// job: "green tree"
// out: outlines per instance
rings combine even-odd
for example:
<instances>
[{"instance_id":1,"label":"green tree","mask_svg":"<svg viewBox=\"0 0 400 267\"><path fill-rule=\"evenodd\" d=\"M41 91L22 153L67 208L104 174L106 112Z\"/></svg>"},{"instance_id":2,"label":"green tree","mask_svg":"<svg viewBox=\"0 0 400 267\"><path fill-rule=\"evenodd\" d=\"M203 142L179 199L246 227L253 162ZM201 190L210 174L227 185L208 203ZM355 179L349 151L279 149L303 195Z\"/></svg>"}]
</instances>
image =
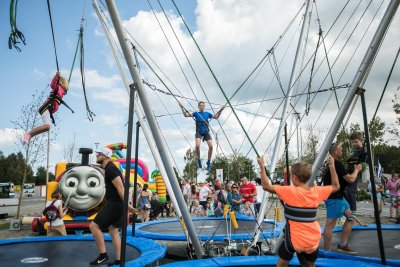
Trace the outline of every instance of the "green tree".
<instances>
[{"instance_id":1,"label":"green tree","mask_svg":"<svg viewBox=\"0 0 400 267\"><path fill-rule=\"evenodd\" d=\"M308 136L305 145L303 153L302 160L311 164L315 161L317 153L317 149L320 141L320 134L319 132L312 129L312 125L308 125L307 128Z\"/></svg>"},{"instance_id":2,"label":"green tree","mask_svg":"<svg viewBox=\"0 0 400 267\"><path fill-rule=\"evenodd\" d=\"M193 180L196 178L197 174L197 157L195 151L189 148L186 152L185 157L184 155L185 166L183 171L183 175L185 179Z\"/></svg>"},{"instance_id":3,"label":"green tree","mask_svg":"<svg viewBox=\"0 0 400 267\"><path fill-rule=\"evenodd\" d=\"M396 173L400 172L400 147L396 146L391 146L384 143L380 144L375 147L375 155L378 160L379 158L379 161L384 170L385 173Z\"/></svg>"},{"instance_id":4,"label":"green tree","mask_svg":"<svg viewBox=\"0 0 400 267\"><path fill-rule=\"evenodd\" d=\"M46 168L42 166L41 166L37 168L36 175L34 178L34 181L31 182L35 182L35 185L46 185ZM49 181L54 181L55 179L55 175L51 172L49 172Z\"/></svg>"},{"instance_id":5,"label":"green tree","mask_svg":"<svg viewBox=\"0 0 400 267\"><path fill-rule=\"evenodd\" d=\"M29 104L22 107L19 115L16 121L13 121L14 127L14 132L18 140L16 146L19 152L24 154L25 165L23 163L24 170L23 175L19 177L20 181L18 183L23 188L24 184L32 175L32 171L37 164L45 159L47 150L47 144L52 142L56 137L58 131L54 125L51 129L51 134L41 134L36 137L32 138L28 144L23 143L21 132L28 132L32 129L41 125L41 117L37 110L39 109L48 93L48 88L47 88L41 92L33 94L32 100ZM20 208L22 201L23 194L20 194L19 199L19 203L17 211L17 219L20 215Z\"/></svg>"}]
</instances>

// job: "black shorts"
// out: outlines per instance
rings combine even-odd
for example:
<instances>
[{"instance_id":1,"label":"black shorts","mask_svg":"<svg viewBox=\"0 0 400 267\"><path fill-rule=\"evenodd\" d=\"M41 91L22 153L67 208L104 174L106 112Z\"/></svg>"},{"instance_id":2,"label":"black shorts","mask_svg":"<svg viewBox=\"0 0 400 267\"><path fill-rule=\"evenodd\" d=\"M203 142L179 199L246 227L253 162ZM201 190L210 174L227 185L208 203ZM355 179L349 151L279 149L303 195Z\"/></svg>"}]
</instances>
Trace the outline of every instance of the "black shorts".
<instances>
[{"instance_id":1,"label":"black shorts","mask_svg":"<svg viewBox=\"0 0 400 267\"><path fill-rule=\"evenodd\" d=\"M304 264L305 261L311 262L315 262L317 260L318 256L318 249L316 249L316 250L309 254L305 253L306 252L298 253L297 254L298 259L301 264ZM279 257L286 261L290 261L293 257L294 254L289 252L286 248L285 243L286 242L282 242L278 252Z\"/></svg>"},{"instance_id":2,"label":"black shorts","mask_svg":"<svg viewBox=\"0 0 400 267\"><path fill-rule=\"evenodd\" d=\"M209 142L207 141L212 140L212 138L210 134L208 133L210 132L207 132L203 134L199 133L201 132L196 132L195 137L195 138L199 138L203 140L204 141Z\"/></svg>"},{"instance_id":3,"label":"black shorts","mask_svg":"<svg viewBox=\"0 0 400 267\"><path fill-rule=\"evenodd\" d=\"M104 207L100 210L96 216L93 221L97 224L98 224L101 229L106 229L110 226L112 225L117 228L121 228L123 223L123 203L121 202L107 202Z\"/></svg>"}]
</instances>

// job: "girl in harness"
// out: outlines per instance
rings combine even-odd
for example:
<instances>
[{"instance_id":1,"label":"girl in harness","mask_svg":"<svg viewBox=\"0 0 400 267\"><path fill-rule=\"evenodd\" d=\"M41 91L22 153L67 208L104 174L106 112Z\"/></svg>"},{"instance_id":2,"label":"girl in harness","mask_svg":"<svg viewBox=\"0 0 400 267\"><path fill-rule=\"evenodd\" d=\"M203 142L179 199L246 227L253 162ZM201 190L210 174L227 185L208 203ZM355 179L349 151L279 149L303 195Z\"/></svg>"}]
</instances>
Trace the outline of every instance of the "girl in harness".
<instances>
[{"instance_id":1,"label":"girl in harness","mask_svg":"<svg viewBox=\"0 0 400 267\"><path fill-rule=\"evenodd\" d=\"M211 136L209 132L209 121L212 119L219 119L224 107L223 107L214 115L206 111L205 110L205 101L199 101L198 104L199 111L191 113L183 107L183 106L180 102L179 104L185 117L191 117L195 119L196 125L195 141L197 158L198 158L198 168L202 169L202 164L200 158L200 146L201 140L207 142L208 146L208 154L207 167L208 173L210 170L210 162L212 155L213 148L213 144Z\"/></svg>"},{"instance_id":2,"label":"girl in harness","mask_svg":"<svg viewBox=\"0 0 400 267\"><path fill-rule=\"evenodd\" d=\"M68 82L65 78L61 76L59 70L51 81L50 86L52 88L51 92L49 96L42 106L38 110L42 117L43 125L32 129L31 131L24 134L23 139L23 143L29 143L30 139L35 136L44 132L47 132L50 128L50 123L51 125L50 118L54 125L55 123L53 115L58 109L60 104L63 102L62 99L67 93L68 89Z\"/></svg>"},{"instance_id":3,"label":"girl in harness","mask_svg":"<svg viewBox=\"0 0 400 267\"><path fill-rule=\"evenodd\" d=\"M324 200L326 200L332 192L338 191L340 187L337 175L335 169L334 160L329 154L328 162L332 180L332 185L326 186L316 186L310 187L306 184L312 175L311 165L304 162L299 162L292 165L291 170L291 176L292 186L286 186L272 185L266 171L263 158L256 159L261 169L261 180L263 189L272 193L276 193L283 204L285 211L286 224L285 233L285 238L279 249L279 259L276 266L288 266L295 252L302 266L315 266L315 262L318 256L318 248L321 236L320 226L316 218L318 205Z\"/></svg>"}]
</instances>

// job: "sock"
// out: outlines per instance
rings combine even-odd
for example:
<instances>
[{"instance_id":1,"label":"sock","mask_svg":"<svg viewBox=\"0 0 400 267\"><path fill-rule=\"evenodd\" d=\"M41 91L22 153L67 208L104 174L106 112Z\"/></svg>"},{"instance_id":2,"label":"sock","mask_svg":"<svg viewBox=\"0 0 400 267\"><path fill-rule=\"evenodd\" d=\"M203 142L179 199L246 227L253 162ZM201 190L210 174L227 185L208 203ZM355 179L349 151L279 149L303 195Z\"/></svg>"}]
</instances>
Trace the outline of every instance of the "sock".
<instances>
[{"instance_id":1,"label":"sock","mask_svg":"<svg viewBox=\"0 0 400 267\"><path fill-rule=\"evenodd\" d=\"M340 241L339 245L342 247L345 247L347 245L347 241Z\"/></svg>"}]
</instances>

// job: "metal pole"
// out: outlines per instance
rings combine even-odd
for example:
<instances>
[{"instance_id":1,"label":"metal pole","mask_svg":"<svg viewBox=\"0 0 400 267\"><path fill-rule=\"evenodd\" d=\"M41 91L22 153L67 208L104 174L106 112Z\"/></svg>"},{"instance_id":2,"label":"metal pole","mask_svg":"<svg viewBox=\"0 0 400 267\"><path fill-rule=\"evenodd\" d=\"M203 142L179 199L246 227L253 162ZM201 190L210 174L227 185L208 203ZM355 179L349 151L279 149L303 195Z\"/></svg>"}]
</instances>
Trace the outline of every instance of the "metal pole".
<instances>
[{"instance_id":1,"label":"metal pole","mask_svg":"<svg viewBox=\"0 0 400 267\"><path fill-rule=\"evenodd\" d=\"M147 124L144 116L139 108L140 102L134 106L134 110L137 115L140 124L143 132L153 156L157 166L160 171L162 177L164 181L167 191L171 197L171 201L175 208L176 214L181 218L181 213L175 199L175 195L174 194L166 172L164 167L153 137ZM130 90L130 86L129 84L121 63L115 51L114 44L111 40L109 31L104 23L104 19L102 15L99 10L97 0L93 0L93 5L97 15L98 15L100 22L103 27L108 43L111 49L122 79L129 96Z\"/></svg>"},{"instance_id":2,"label":"metal pole","mask_svg":"<svg viewBox=\"0 0 400 267\"><path fill-rule=\"evenodd\" d=\"M176 200L182 214L182 218L187 226L188 233L193 244L196 255L198 258L202 258L203 253L202 248L189 213L177 180L174 172L172 163L167 152L166 146L156 122L156 120L147 97L147 94L144 88L137 70L131 56L130 51L125 41L126 41L119 15L113 0L105 0L121 47L131 75L138 88L138 94L140 99L156 144L157 146L171 184L172 189L175 194Z\"/></svg>"},{"instance_id":3,"label":"metal pole","mask_svg":"<svg viewBox=\"0 0 400 267\"><path fill-rule=\"evenodd\" d=\"M370 175L370 179L372 192L374 208L374 212L377 228L378 239L381 258L382 265L386 265L385 250L384 251L383 241L382 230L381 226L380 215L377 197L376 193L376 189L374 175L374 170L372 158L372 153L371 149L369 129L366 109L365 98L365 89L359 88L358 92L361 97L362 108L364 125L365 143L367 150L368 155L367 159L369 168Z\"/></svg>"},{"instance_id":4,"label":"metal pole","mask_svg":"<svg viewBox=\"0 0 400 267\"><path fill-rule=\"evenodd\" d=\"M292 91L293 86L297 76L298 68L298 61L299 57L303 44L302 40L304 39L306 21L307 13L309 12L310 4L311 0L308 0L307 3L304 15L302 26L296 51L296 53L293 65L286 98L282 112L281 120L277 135L276 136L276 142L274 148L273 154L269 168L270 178L271 180L273 177L273 170L275 170L276 163L278 156L282 137L284 128L286 121L288 110L289 102L291 101ZM263 197L260 209L260 212L257 218L258 223L256 224L255 233L253 239L252 246L254 246L258 240L261 229L257 226L262 224L264 219L266 209L268 193L264 191Z\"/></svg>"},{"instance_id":5,"label":"metal pole","mask_svg":"<svg viewBox=\"0 0 400 267\"><path fill-rule=\"evenodd\" d=\"M121 267L125 266L126 239L127 235L128 213L129 195L130 179L131 157L132 143L133 121L134 109L133 111L135 94L134 95L135 89L132 84L131 89L129 96L129 107L128 130L127 145L126 168L124 186L124 192L123 215L123 225L122 229L121 252L120 265ZM135 171L137 170L136 164ZM136 172L135 173L135 179L136 177Z\"/></svg>"},{"instance_id":6,"label":"metal pole","mask_svg":"<svg viewBox=\"0 0 400 267\"><path fill-rule=\"evenodd\" d=\"M47 189L47 185L49 181L49 165L50 149L50 128L47 133L48 133L47 140L47 159L46 180L46 191ZM47 195L47 192L46 193Z\"/></svg>"},{"instance_id":7,"label":"metal pole","mask_svg":"<svg viewBox=\"0 0 400 267\"><path fill-rule=\"evenodd\" d=\"M352 82L348 92L329 131L325 140L321 147L320 153L317 156L312 168L312 172L313 176L309 181L309 185L312 185L314 183L315 177L318 172L318 169L322 164L328 152L330 144L332 143L342 123L356 93L358 88L361 84L368 69L372 63L374 58L377 53L378 49L388 27L400 3L400 0L391 0L379 25L362 61Z\"/></svg>"},{"instance_id":8,"label":"metal pole","mask_svg":"<svg viewBox=\"0 0 400 267\"><path fill-rule=\"evenodd\" d=\"M289 144L287 136L287 124L285 124L285 148L286 164L286 184L289 185L290 185L289 166L289 161L288 146Z\"/></svg>"},{"instance_id":9,"label":"metal pole","mask_svg":"<svg viewBox=\"0 0 400 267\"><path fill-rule=\"evenodd\" d=\"M137 176L138 166L138 160L139 142L139 130L141 125L139 121L136 124L136 132L135 151L135 166L134 183L133 202L133 207L136 207L137 205L137 180L138 174ZM132 236L135 236L135 227L136 219L132 221Z\"/></svg>"}]
</instances>

